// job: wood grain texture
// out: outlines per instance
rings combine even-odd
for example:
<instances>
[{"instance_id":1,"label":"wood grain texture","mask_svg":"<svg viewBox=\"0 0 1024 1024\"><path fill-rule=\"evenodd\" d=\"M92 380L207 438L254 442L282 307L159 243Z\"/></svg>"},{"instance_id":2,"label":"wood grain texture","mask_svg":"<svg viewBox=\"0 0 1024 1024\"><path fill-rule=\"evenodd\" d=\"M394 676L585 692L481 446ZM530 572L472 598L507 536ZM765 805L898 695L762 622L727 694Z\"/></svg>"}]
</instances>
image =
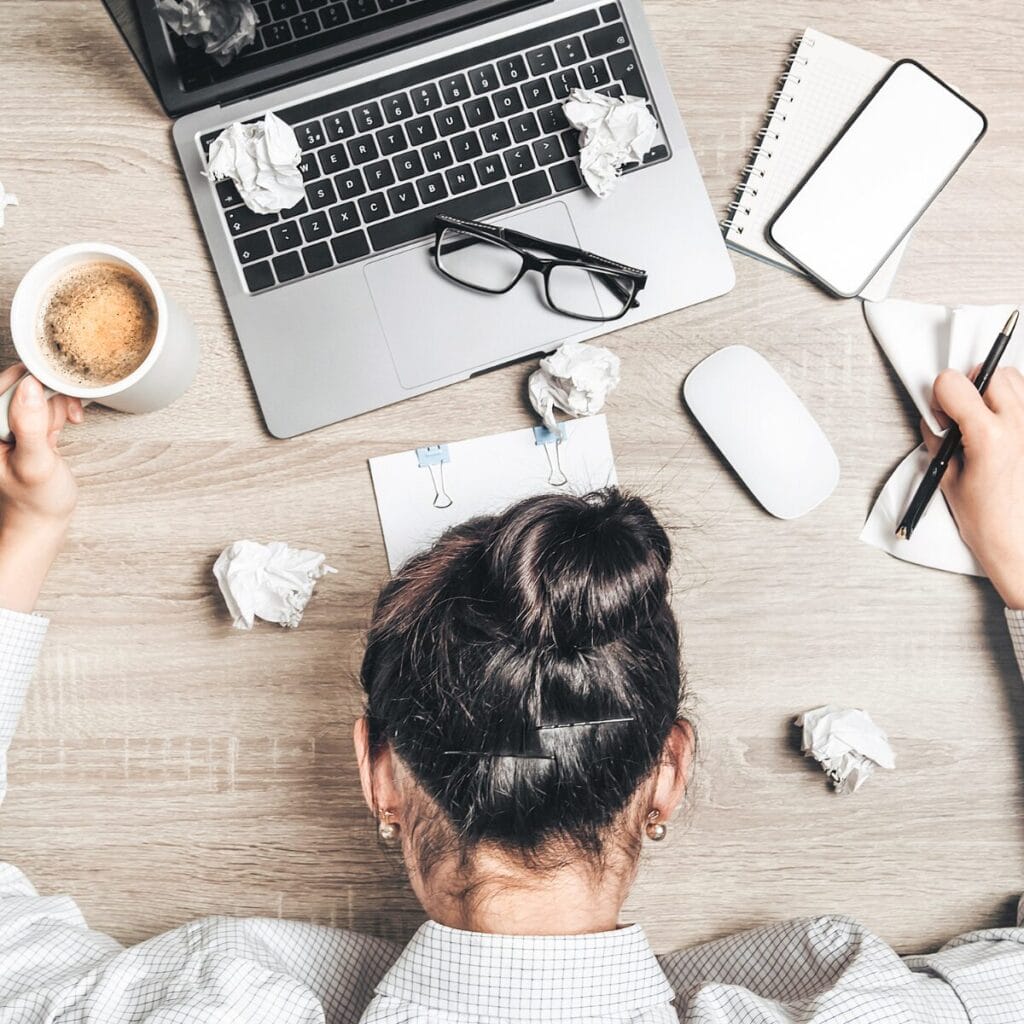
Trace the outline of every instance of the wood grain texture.
<instances>
[{"instance_id":1,"label":"wood grain texture","mask_svg":"<svg viewBox=\"0 0 1024 1024\"><path fill-rule=\"evenodd\" d=\"M65 446L83 487L73 533L41 601L53 627L10 757L10 793L0 820L0 855L21 865L43 891L73 893L93 926L129 943L207 913L282 915L406 938L422 918L397 861L379 848L359 795L350 742L362 630L386 565L365 458L439 438L459 439L529 425L521 365L284 443L266 436L172 149L168 123L96 0L0 0L4 53L0 69L0 179L21 198L0 235L0 324L21 274L46 250L74 240L103 239L136 251L196 318L202 341L201 382L170 410L136 419L94 408ZM931 948L960 930L1011 922L1024 871L1022 788L1024 702L997 601L984 583L905 566L861 544L856 537L882 481L915 441L915 418L853 303L832 301L806 282L736 254L737 287L728 297L610 336L624 363L623 383L609 405L610 426L621 480L655 500L677 548L676 600L701 736L701 759L689 805L665 843L649 852L625 917L643 923L660 951L785 917L833 912L855 915L905 953ZM1000 302L1024 295L1022 8L1002 0L884 3L656 0L647 9L716 210L724 211L792 40L808 24L890 57L914 56L960 88L990 116L990 133L916 231L894 292L925 301ZM713 349L738 340L758 347L802 395L836 446L844 476L834 497L807 519L785 524L762 514L710 449L680 404L685 372ZM218 550L238 537L278 538L326 551L341 572L323 583L299 631L232 631L209 572ZM892 737L900 764L850 800L837 798L795 748L792 716L828 700L866 706ZM5 329L0 360L12 357Z\"/></svg>"}]
</instances>

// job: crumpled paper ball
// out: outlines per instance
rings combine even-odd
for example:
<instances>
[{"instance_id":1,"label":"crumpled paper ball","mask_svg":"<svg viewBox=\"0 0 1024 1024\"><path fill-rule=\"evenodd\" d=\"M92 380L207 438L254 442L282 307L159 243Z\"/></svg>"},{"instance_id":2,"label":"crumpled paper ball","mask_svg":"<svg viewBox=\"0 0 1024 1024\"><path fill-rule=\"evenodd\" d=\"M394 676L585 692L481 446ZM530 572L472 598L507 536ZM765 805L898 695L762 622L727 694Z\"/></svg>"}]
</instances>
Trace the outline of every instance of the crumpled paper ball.
<instances>
[{"instance_id":1,"label":"crumpled paper ball","mask_svg":"<svg viewBox=\"0 0 1024 1024\"><path fill-rule=\"evenodd\" d=\"M574 417L596 414L601 411L609 394L620 382L620 358L608 349L581 342L570 341L563 344L558 350L541 360L539 367L529 378L528 389L530 402L549 430L557 433L558 425L554 413L555 407Z\"/></svg>"},{"instance_id":2,"label":"crumpled paper ball","mask_svg":"<svg viewBox=\"0 0 1024 1024\"><path fill-rule=\"evenodd\" d=\"M336 570L324 564L326 556L317 552L292 548L280 541L263 544L248 540L240 540L225 548L214 564L213 572L236 628L250 630L256 617L291 628L297 627L318 579Z\"/></svg>"},{"instance_id":3,"label":"crumpled paper ball","mask_svg":"<svg viewBox=\"0 0 1024 1024\"><path fill-rule=\"evenodd\" d=\"M235 185L245 205L256 213L268 214L291 208L305 198L304 183L299 169L302 153L292 128L274 114L268 111L262 122L251 124L233 123L215 138L210 147L206 175L212 182L230 178Z\"/></svg>"},{"instance_id":4,"label":"crumpled paper ball","mask_svg":"<svg viewBox=\"0 0 1024 1024\"><path fill-rule=\"evenodd\" d=\"M254 42L258 18L251 0L155 0L157 11L170 29L194 46L200 46L222 66L227 65L232 58Z\"/></svg>"},{"instance_id":5,"label":"crumpled paper ball","mask_svg":"<svg viewBox=\"0 0 1024 1024\"><path fill-rule=\"evenodd\" d=\"M827 705L806 712L796 718L795 724L803 729L801 746L804 754L817 760L832 782L837 793L844 794L854 793L872 776L876 765L892 771L895 766L895 756L886 735L873 721L866 711L831 705Z\"/></svg>"},{"instance_id":6,"label":"crumpled paper ball","mask_svg":"<svg viewBox=\"0 0 1024 1024\"><path fill-rule=\"evenodd\" d=\"M580 131L580 168L586 184L601 199L613 192L623 165L640 161L652 149L659 127L644 99L630 96L619 98L590 90L574 89L564 104L564 113L571 125Z\"/></svg>"}]
</instances>

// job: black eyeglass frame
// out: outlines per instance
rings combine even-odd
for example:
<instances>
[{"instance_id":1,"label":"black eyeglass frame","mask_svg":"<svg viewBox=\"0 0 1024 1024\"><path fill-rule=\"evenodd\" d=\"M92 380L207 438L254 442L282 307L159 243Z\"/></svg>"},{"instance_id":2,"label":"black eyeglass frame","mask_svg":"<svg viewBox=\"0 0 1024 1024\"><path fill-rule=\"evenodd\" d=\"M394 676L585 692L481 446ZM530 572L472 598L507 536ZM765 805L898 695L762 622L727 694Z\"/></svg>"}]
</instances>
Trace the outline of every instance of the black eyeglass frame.
<instances>
[{"instance_id":1,"label":"black eyeglass frame","mask_svg":"<svg viewBox=\"0 0 1024 1024\"><path fill-rule=\"evenodd\" d=\"M639 307L637 296L647 283L648 273L575 247L538 238L502 226L476 221L468 221L446 215L437 215L435 219L435 244L432 250L436 267L441 274L455 283L488 294L505 294L515 287L529 271L537 271L543 276L547 303L555 311L578 319L596 322L611 322L621 319L629 310ZM448 272L443 266L440 251L441 239L446 229L453 229L497 243L518 254L522 262L517 276L504 288L491 289L465 281ZM550 273L559 266L587 269L598 275L604 285L623 302L622 309L613 316L590 316L564 309L551 299ZM558 258L548 260L537 256L529 249L537 249ZM621 285L620 277L631 282L628 291Z\"/></svg>"}]
</instances>

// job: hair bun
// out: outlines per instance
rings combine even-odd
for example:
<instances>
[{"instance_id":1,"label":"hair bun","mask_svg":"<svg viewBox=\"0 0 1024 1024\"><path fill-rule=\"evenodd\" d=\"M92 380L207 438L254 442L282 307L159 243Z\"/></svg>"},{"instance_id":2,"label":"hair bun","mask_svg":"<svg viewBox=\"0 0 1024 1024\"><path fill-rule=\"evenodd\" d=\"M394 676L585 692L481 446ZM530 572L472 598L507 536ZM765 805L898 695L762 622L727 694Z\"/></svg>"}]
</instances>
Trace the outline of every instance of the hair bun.
<instances>
[{"instance_id":1,"label":"hair bun","mask_svg":"<svg viewBox=\"0 0 1024 1024\"><path fill-rule=\"evenodd\" d=\"M567 650L595 647L619 639L655 615L667 597L671 547L668 537L645 502L611 487L585 496L553 495L522 503L495 520L487 558L496 616L513 626L524 642Z\"/></svg>"}]
</instances>

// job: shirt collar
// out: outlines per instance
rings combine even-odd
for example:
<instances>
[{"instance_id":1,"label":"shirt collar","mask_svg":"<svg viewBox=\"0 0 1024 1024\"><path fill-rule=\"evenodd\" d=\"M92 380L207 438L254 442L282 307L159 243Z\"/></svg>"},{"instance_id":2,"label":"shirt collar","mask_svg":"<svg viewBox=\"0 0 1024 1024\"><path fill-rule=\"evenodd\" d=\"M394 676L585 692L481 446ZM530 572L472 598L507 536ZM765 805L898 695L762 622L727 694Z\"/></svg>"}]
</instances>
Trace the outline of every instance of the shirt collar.
<instances>
[{"instance_id":1,"label":"shirt collar","mask_svg":"<svg viewBox=\"0 0 1024 1024\"><path fill-rule=\"evenodd\" d=\"M455 1014L535 1021L563 1021L567 1018L631 1013L670 1002L674 994L640 926L634 925L613 931L573 936L529 936L484 934L454 929L428 921L418 931L377 987L376 994Z\"/></svg>"}]
</instances>

